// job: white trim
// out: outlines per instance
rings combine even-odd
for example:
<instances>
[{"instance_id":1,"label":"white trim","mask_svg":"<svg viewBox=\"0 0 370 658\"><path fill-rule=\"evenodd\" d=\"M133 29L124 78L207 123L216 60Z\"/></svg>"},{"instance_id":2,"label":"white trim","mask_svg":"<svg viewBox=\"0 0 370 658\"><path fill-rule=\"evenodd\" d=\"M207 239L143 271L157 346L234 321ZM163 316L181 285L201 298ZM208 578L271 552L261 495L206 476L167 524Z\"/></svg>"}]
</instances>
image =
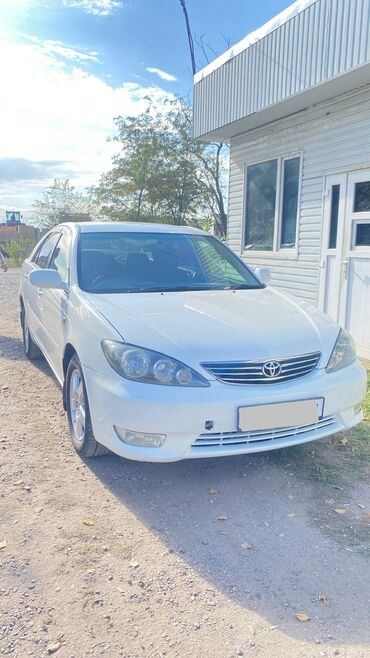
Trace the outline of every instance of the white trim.
<instances>
[{"instance_id":1,"label":"white trim","mask_svg":"<svg viewBox=\"0 0 370 658\"><path fill-rule=\"evenodd\" d=\"M328 257L333 257L335 260L334 264L332 289L330 290L330 294L337 301L334 320L337 320L340 312L341 275L343 252L344 228L346 212L347 184L347 174L340 173L329 175L324 178L323 201L323 216L320 269L318 299L319 310L326 311L325 304L327 294L328 280L327 269ZM332 201L332 187L339 184L340 190L339 195L338 214L336 247L329 249Z\"/></svg>"}]
</instances>

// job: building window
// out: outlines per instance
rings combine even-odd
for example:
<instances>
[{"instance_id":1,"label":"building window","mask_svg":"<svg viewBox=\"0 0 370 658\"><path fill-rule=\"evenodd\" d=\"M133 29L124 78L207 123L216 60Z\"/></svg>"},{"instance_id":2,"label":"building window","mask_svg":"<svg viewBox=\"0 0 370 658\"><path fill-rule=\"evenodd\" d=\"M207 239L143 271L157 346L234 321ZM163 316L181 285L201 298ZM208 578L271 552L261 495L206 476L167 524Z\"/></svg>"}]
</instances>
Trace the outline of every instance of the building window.
<instances>
[{"instance_id":1,"label":"building window","mask_svg":"<svg viewBox=\"0 0 370 658\"><path fill-rule=\"evenodd\" d=\"M275 251L279 249L291 249L296 246L300 169L300 157L291 157L272 160L248 166L246 172L246 208L244 248L249 250L262 251Z\"/></svg>"},{"instance_id":2,"label":"building window","mask_svg":"<svg viewBox=\"0 0 370 658\"><path fill-rule=\"evenodd\" d=\"M356 227L355 246L370 247L370 222L365 223L358 223Z\"/></svg>"},{"instance_id":3,"label":"building window","mask_svg":"<svg viewBox=\"0 0 370 658\"><path fill-rule=\"evenodd\" d=\"M337 244L337 234L338 228L339 208L340 186L341 185L337 184L332 186L331 191L331 201L330 224L329 242L328 249L335 249Z\"/></svg>"},{"instance_id":4,"label":"building window","mask_svg":"<svg viewBox=\"0 0 370 658\"><path fill-rule=\"evenodd\" d=\"M245 244L248 248L256 250L273 250L273 245L276 199L277 167L277 159L247 167L247 196L246 227Z\"/></svg>"},{"instance_id":5,"label":"building window","mask_svg":"<svg viewBox=\"0 0 370 658\"><path fill-rule=\"evenodd\" d=\"M298 204L299 186L300 172L300 157L285 160L283 164L283 197L282 206L281 229L281 237L280 246L283 248L294 248L296 243L296 235Z\"/></svg>"},{"instance_id":6,"label":"building window","mask_svg":"<svg viewBox=\"0 0 370 658\"><path fill-rule=\"evenodd\" d=\"M356 183L355 187L355 191L354 212L363 212L370 211L370 181L365 181Z\"/></svg>"}]
</instances>

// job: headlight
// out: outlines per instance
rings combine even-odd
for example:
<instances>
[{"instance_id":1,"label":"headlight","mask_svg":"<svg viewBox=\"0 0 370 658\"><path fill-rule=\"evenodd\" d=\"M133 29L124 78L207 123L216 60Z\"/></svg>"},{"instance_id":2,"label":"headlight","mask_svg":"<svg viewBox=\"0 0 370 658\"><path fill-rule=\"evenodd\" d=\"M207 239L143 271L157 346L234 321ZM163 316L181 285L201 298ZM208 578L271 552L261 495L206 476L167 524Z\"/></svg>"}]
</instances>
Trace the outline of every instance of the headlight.
<instances>
[{"instance_id":1,"label":"headlight","mask_svg":"<svg viewBox=\"0 0 370 658\"><path fill-rule=\"evenodd\" d=\"M200 387L209 386L209 382L197 372L184 364L172 358L157 352L151 350L128 344L110 340L102 340L101 343L104 355L111 366L118 374L127 379L145 383L184 387L188 386L195 387Z\"/></svg>"},{"instance_id":2,"label":"headlight","mask_svg":"<svg viewBox=\"0 0 370 658\"><path fill-rule=\"evenodd\" d=\"M356 350L354 341L351 335L343 329L341 329L337 339L333 350L326 368L326 372L329 373L345 367L351 363L356 359Z\"/></svg>"}]
</instances>

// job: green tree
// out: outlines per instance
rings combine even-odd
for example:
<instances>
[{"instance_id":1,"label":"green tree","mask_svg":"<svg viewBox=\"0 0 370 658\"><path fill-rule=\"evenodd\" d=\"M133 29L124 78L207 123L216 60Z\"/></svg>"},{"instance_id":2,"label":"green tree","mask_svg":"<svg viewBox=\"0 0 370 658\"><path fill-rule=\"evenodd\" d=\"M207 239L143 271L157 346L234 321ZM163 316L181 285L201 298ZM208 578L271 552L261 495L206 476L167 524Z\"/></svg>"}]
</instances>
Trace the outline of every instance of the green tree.
<instances>
[{"instance_id":1,"label":"green tree","mask_svg":"<svg viewBox=\"0 0 370 658\"><path fill-rule=\"evenodd\" d=\"M35 201L33 205L33 209L36 221L41 228L48 230L64 221L82 220L80 218L90 219L94 211L94 207L91 194L84 194L75 190L68 180L55 179L53 185L48 188L43 194L41 199Z\"/></svg>"},{"instance_id":2,"label":"green tree","mask_svg":"<svg viewBox=\"0 0 370 658\"><path fill-rule=\"evenodd\" d=\"M224 208L223 162L224 154L212 145L196 142L192 138L192 110L183 100L168 100L160 110L148 99L147 109L137 117L116 117L115 122L117 133L113 139L120 147L119 153L114 157L112 170L102 177L99 185L94 191L99 202L102 214L111 219L161 222L184 225L189 224L203 225L214 221L222 236L226 229L226 214Z\"/></svg>"},{"instance_id":3,"label":"green tree","mask_svg":"<svg viewBox=\"0 0 370 658\"><path fill-rule=\"evenodd\" d=\"M15 240L11 241L4 244L3 249L9 258L14 262L16 266L20 266L25 258L29 256L35 246L37 241L30 238L23 238L25 239Z\"/></svg>"}]
</instances>

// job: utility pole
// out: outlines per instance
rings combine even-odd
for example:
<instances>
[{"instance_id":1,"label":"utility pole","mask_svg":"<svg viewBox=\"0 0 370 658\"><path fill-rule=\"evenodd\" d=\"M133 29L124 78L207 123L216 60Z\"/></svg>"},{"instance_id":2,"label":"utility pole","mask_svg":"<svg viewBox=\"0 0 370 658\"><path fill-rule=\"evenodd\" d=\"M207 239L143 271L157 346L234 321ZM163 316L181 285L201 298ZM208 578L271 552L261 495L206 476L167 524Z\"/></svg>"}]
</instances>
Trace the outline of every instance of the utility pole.
<instances>
[{"instance_id":1,"label":"utility pole","mask_svg":"<svg viewBox=\"0 0 370 658\"><path fill-rule=\"evenodd\" d=\"M196 66L194 50L194 44L192 35L191 31L189 18L185 2L185 0L179 0L184 14L186 26L187 35L188 39L190 53L192 68L192 72L194 76L196 72Z\"/></svg>"}]
</instances>

